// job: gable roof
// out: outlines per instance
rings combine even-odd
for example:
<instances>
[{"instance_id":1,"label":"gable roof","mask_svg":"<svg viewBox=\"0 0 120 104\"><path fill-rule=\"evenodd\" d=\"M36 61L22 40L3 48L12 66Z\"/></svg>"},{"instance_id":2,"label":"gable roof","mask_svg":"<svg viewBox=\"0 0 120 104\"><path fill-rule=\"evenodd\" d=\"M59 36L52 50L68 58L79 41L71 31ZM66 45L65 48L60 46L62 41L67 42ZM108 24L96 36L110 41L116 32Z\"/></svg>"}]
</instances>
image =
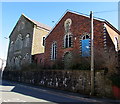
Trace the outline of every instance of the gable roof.
<instances>
[{"instance_id":1,"label":"gable roof","mask_svg":"<svg viewBox=\"0 0 120 104\"><path fill-rule=\"evenodd\" d=\"M36 21L31 19L23 14L21 14L21 15L15 26L12 31L9 37L11 37L11 35L16 27L18 23L18 22L20 19L20 18L24 17L25 18L35 25L37 25L37 26L46 30L48 31L52 30L50 29L52 28L46 25Z\"/></svg>"},{"instance_id":2,"label":"gable roof","mask_svg":"<svg viewBox=\"0 0 120 104\"><path fill-rule=\"evenodd\" d=\"M29 18L23 14L21 15L23 16L34 24L41 28L43 28L49 31L51 30L51 27L41 23L37 21L33 20Z\"/></svg>"},{"instance_id":3,"label":"gable roof","mask_svg":"<svg viewBox=\"0 0 120 104\"><path fill-rule=\"evenodd\" d=\"M111 24L107 21L105 19L105 24L109 26L110 27L120 35L120 31L117 29Z\"/></svg>"},{"instance_id":4,"label":"gable roof","mask_svg":"<svg viewBox=\"0 0 120 104\"><path fill-rule=\"evenodd\" d=\"M91 17L89 15L77 12L76 11L66 10L65 12L55 25L51 30L46 37L46 39L49 35L57 25L68 12L71 13L76 14L80 16L83 16L89 18ZM112 25L107 21L104 19L99 18L95 17L94 16L94 20L96 20L104 23L108 25L109 26L120 35L120 31L118 30Z\"/></svg>"}]
</instances>

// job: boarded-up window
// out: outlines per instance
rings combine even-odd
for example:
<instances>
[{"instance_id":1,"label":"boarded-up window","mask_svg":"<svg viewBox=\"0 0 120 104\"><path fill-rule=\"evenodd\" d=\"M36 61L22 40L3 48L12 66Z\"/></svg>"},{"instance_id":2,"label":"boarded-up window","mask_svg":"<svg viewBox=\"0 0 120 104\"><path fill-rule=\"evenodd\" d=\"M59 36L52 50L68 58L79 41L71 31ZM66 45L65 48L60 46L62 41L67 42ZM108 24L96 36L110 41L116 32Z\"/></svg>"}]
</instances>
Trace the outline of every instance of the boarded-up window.
<instances>
[{"instance_id":1,"label":"boarded-up window","mask_svg":"<svg viewBox=\"0 0 120 104\"><path fill-rule=\"evenodd\" d=\"M85 35L82 40L82 55L83 57L87 57L90 56L90 43L89 45L90 41L90 40L88 35Z\"/></svg>"}]
</instances>

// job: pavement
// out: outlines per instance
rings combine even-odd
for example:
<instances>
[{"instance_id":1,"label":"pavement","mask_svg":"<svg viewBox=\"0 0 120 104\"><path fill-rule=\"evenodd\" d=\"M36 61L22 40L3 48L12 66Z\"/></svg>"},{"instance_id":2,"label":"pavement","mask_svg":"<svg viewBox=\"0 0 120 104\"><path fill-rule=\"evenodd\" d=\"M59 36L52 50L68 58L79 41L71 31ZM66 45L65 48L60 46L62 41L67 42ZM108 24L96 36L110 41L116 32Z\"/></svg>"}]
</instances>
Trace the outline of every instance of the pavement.
<instances>
[{"instance_id":1,"label":"pavement","mask_svg":"<svg viewBox=\"0 0 120 104\"><path fill-rule=\"evenodd\" d=\"M120 104L120 100L115 100L103 98L99 98L91 97L88 96L75 93L73 93L65 91L58 90L50 88L41 87L39 86L35 86L27 84L23 84L15 82L7 81L4 80L0 86L0 96L1 94L0 101L4 104L6 102L12 102L12 104L30 103L32 104L35 103L35 104L38 103L42 103L42 104L44 103L59 104L59 103L64 104L62 103L74 104L78 103L79 104L88 104L86 103L93 104L95 103L100 104Z\"/></svg>"}]
</instances>

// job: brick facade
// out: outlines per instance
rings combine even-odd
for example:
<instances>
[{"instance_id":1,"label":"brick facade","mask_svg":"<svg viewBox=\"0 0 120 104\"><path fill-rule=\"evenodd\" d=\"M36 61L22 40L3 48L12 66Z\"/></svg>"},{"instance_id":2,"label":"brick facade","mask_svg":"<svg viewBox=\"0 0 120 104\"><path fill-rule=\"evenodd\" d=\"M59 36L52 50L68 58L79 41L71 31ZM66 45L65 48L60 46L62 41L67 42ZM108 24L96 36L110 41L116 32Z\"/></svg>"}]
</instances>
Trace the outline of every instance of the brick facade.
<instances>
[{"instance_id":1,"label":"brick facade","mask_svg":"<svg viewBox=\"0 0 120 104\"><path fill-rule=\"evenodd\" d=\"M63 60L64 62L64 55L68 52L74 54L79 54L77 55L81 56L81 42L82 36L84 36L86 34L90 34L90 18L86 16L85 16L70 12L67 12L63 17L53 29L50 33L46 38L45 43L45 66L50 66L56 61L52 60L51 59L51 51L52 43L55 42L57 43L57 59L55 60ZM106 31L106 29L104 25L104 21L96 19L94 19L94 49L98 51L105 52L106 49L110 47L113 47L114 49L114 46L112 42L110 37L109 36ZM65 29L64 24L67 19L71 19L72 21L70 28L70 31L72 35L72 46L69 48L64 48L64 43Z\"/></svg>"},{"instance_id":2,"label":"brick facade","mask_svg":"<svg viewBox=\"0 0 120 104\"><path fill-rule=\"evenodd\" d=\"M44 64L44 53L40 53L42 54L37 54L33 56L34 60L34 64L35 62L38 66L39 65L43 66Z\"/></svg>"},{"instance_id":3,"label":"brick facade","mask_svg":"<svg viewBox=\"0 0 120 104\"><path fill-rule=\"evenodd\" d=\"M75 59L74 61L78 62L77 58L83 56L83 43L82 43L84 39L87 35L88 43L86 43L88 47L85 46L89 51L87 54L89 53L89 56L85 57L89 59L90 54L90 46L91 22L89 16L82 15L74 12L67 11L66 13L60 20L52 30L51 29L51 28L45 25L32 20L24 15L21 15L21 16L13 30L10 36L10 42L8 51L7 64L8 69L13 68L17 66L17 70L18 69L24 64L28 63L35 62L38 64L46 65L44 66L47 67L54 65L56 62L64 66L68 66L73 64L73 59ZM94 44L95 62L104 58L103 60L107 60L104 57L106 52L109 52L111 55L113 51L116 54L115 50L119 51L120 49L120 32L115 28L108 22L104 20L95 18L94 21ZM43 39L45 39L44 43L45 43L43 46ZM118 39L118 45L116 42ZM21 48L16 50L15 48ZM51 30L49 34L47 33ZM48 36L45 38L46 34ZM29 40L28 42L28 38L29 36ZM117 44L118 46L118 50L117 48ZM103 67L102 65L99 66ZM27 40L28 43L26 43ZM70 42L68 41L71 40ZM25 46L28 45L27 47Z\"/></svg>"}]
</instances>

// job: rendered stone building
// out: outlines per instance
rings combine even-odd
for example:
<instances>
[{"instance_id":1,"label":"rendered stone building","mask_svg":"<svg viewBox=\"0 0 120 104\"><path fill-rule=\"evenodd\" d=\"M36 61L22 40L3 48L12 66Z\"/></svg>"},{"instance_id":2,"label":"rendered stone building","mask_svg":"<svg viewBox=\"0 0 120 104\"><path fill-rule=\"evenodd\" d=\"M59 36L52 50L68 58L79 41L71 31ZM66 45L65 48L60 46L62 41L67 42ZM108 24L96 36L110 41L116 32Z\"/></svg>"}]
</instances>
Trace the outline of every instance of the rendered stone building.
<instances>
[{"instance_id":1,"label":"rendered stone building","mask_svg":"<svg viewBox=\"0 0 120 104\"><path fill-rule=\"evenodd\" d=\"M33 59L33 57L34 55L39 53L40 54L44 53L44 49L43 42L44 37L47 35L51 28L50 27L35 21L27 17L23 14L22 14L14 28L9 37L10 40L9 45L7 60L7 64L6 67L8 70L19 69L21 68L21 66L27 65L31 63L32 63Z\"/></svg>"},{"instance_id":2,"label":"rendered stone building","mask_svg":"<svg viewBox=\"0 0 120 104\"><path fill-rule=\"evenodd\" d=\"M78 57L89 57L90 55L90 36L91 32L90 21L90 17L85 15L81 14L75 12L67 11L64 15L56 25L51 31L48 35L45 40L45 51L44 55L45 59L45 66L51 66L55 63L60 61L61 59L66 68L70 68L68 67L73 64L73 56L77 58ZM97 60L101 58L102 57L98 55L98 51L100 53L108 53L112 50L114 54L120 50L120 32L113 26L108 22L107 21L102 19L94 18L94 46L95 56L95 60ZM112 54L111 52L110 54Z\"/></svg>"}]
</instances>

